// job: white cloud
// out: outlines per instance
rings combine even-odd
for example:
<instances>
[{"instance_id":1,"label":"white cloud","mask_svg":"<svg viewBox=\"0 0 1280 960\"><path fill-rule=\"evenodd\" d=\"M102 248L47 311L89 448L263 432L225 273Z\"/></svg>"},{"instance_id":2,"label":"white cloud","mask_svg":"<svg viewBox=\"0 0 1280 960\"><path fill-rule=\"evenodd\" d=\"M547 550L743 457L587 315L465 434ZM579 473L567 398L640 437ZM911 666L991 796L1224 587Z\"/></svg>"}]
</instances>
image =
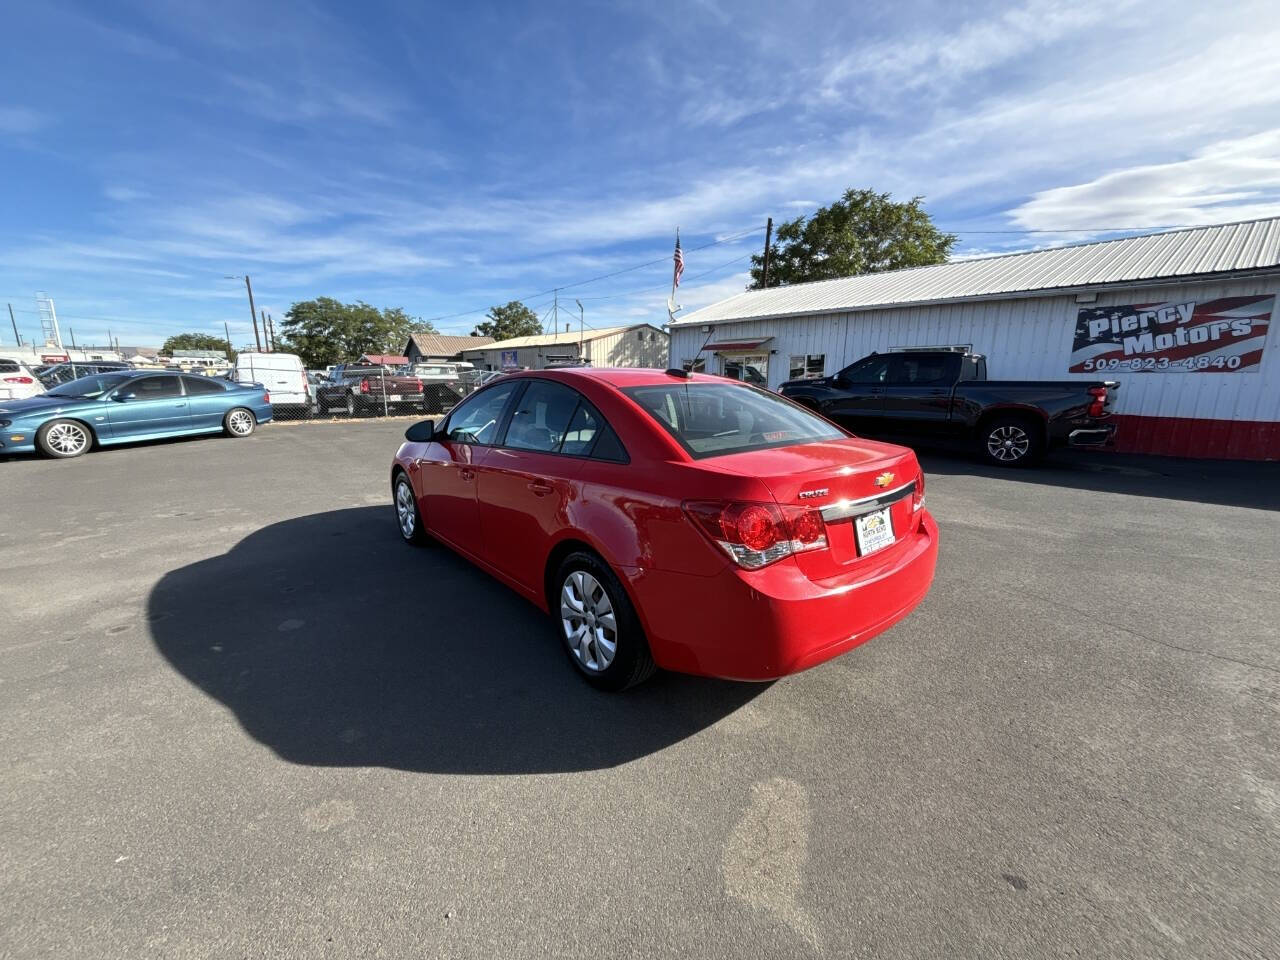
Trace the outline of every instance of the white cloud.
<instances>
[{"instance_id":1,"label":"white cloud","mask_svg":"<svg viewBox=\"0 0 1280 960\"><path fill-rule=\"evenodd\" d=\"M0 135L18 135L34 133L49 124L49 118L43 114L27 108L11 106L0 106Z\"/></svg>"},{"instance_id":2,"label":"white cloud","mask_svg":"<svg viewBox=\"0 0 1280 960\"><path fill-rule=\"evenodd\" d=\"M1111 171L1084 183L1040 191L1010 213L1013 222L1028 229L1097 228L1112 225L1142 227L1220 222L1280 214L1280 128L1253 136L1221 141L1200 149L1188 158L1168 163L1135 165Z\"/></svg>"}]
</instances>

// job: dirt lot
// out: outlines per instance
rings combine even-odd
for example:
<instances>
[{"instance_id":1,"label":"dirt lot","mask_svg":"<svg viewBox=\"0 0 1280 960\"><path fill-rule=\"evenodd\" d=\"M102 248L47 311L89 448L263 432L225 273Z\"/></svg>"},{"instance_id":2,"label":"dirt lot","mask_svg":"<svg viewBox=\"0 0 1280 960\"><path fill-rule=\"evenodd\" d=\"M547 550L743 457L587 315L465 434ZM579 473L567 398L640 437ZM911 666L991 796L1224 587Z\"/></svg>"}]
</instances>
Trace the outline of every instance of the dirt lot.
<instances>
[{"instance_id":1,"label":"dirt lot","mask_svg":"<svg viewBox=\"0 0 1280 960\"><path fill-rule=\"evenodd\" d=\"M3 744L0 957L782 957L1275 956L1280 937L1280 594L1280 472L1272 465L1203 465L1153 460L1063 458L1040 470L1012 473L927 454L928 498L944 537L937 581L923 607L892 631L831 664L768 686L664 676L621 697L596 694L574 677L545 621L513 594L447 552L403 547L393 527L386 476L403 421L268 426L248 441L195 440L100 452L69 463L17 458L0 464L0 740Z\"/></svg>"}]
</instances>

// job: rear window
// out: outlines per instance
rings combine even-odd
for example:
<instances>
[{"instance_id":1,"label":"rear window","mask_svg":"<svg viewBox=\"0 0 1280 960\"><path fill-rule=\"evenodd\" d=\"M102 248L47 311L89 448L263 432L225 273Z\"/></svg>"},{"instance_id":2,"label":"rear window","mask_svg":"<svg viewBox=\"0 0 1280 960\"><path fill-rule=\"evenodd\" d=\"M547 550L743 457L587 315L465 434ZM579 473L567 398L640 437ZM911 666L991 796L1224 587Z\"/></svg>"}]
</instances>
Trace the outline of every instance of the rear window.
<instances>
[{"instance_id":1,"label":"rear window","mask_svg":"<svg viewBox=\"0 0 1280 960\"><path fill-rule=\"evenodd\" d=\"M826 421L776 396L754 388L721 383L695 383L632 387L623 390L684 447L694 458L699 458L846 437L845 433Z\"/></svg>"}]
</instances>

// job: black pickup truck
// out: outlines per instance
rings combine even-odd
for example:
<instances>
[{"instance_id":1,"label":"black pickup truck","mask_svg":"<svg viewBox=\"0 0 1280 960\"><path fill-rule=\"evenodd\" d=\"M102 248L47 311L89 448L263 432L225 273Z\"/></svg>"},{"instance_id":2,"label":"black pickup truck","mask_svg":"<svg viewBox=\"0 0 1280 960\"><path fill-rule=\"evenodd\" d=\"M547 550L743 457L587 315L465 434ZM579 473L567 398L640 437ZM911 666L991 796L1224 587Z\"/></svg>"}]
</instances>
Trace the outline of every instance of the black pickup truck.
<instances>
[{"instance_id":1,"label":"black pickup truck","mask_svg":"<svg viewBox=\"0 0 1280 960\"><path fill-rule=\"evenodd\" d=\"M830 377L789 381L780 386L779 393L860 434L974 449L991 462L1003 466L1022 465L1033 461L1053 445L1100 446L1112 443L1116 426L1110 421L1112 398L1119 384L1101 380L1023 381L987 381L985 357L963 348L906 350L868 355Z\"/></svg>"}]
</instances>

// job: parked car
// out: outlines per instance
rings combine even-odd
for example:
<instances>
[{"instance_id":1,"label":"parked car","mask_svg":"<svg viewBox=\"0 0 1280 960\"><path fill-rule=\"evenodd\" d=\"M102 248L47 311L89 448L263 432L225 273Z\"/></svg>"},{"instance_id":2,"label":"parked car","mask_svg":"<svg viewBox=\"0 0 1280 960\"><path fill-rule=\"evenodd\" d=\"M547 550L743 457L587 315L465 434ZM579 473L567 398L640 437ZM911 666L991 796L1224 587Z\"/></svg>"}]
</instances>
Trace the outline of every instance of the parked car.
<instances>
[{"instance_id":1,"label":"parked car","mask_svg":"<svg viewBox=\"0 0 1280 960\"><path fill-rule=\"evenodd\" d=\"M900 350L866 356L830 377L788 381L780 386L779 393L856 432L915 442L923 441L974 449L991 462L1004 467L1030 464L1053 446L1103 446L1114 442L1115 425L1109 421L1117 382L1100 380L1024 381L988 381L985 356L964 349Z\"/></svg>"},{"instance_id":2,"label":"parked car","mask_svg":"<svg viewBox=\"0 0 1280 960\"><path fill-rule=\"evenodd\" d=\"M97 374L128 371L132 369L130 364L122 362L103 361L85 362L75 362L67 361L36 368L36 374L47 391L48 390L80 378Z\"/></svg>"},{"instance_id":3,"label":"parked car","mask_svg":"<svg viewBox=\"0 0 1280 960\"><path fill-rule=\"evenodd\" d=\"M258 424L272 419L270 396L261 385L240 385L212 378L163 372L107 372L64 383L37 397L0 404L0 453L41 451L54 458L72 458L87 452L95 443L101 446L193 434L222 432L235 438L251 435Z\"/></svg>"},{"instance_id":4,"label":"parked car","mask_svg":"<svg viewBox=\"0 0 1280 960\"><path fill-rule=\"evenodd\" d=\"M321 416L336 411L351 415L389 412L402 413L410 410L423 411L424 384L413 376L393 373L385 367L345 365L334 368L332 380L317 387L317 401Z\"/></svg>"},{"instance_id":5,"label":"parked car","mask_svg":"<svg viewBox=\"0 0 1280 960\"><path fill-rule=\"evenodd\" d=\"M273 406L283 413L310 415L314 409L312 392L310 388L307 373L301 359L296 354L244 352L238 354L228 377L231 381L242 384L261 383L271 394Z\"/></svg>"},{"instance_id":6,"label":"parked car","mask_svg":"<svg viewBox=\"0 0 1280 960\"><path fill-rule=\"evenodd\" d=\"M422 362L410 364L406 372L424 382L457 382L468 372L474 369L474 364L467 362L452 361L448 362Z\"/></svg>"},{"instance_id":7,"label":"parked car","mask_svg":"<svg viewBox=\"0 0 1280 960\"><path fill-rule=\"evenodd\" d=\"M0 402L9 400L24 399L44 393L46 389L34 370L22 360L0 357Z\"/></svg>"},{"instance_id":8,"label":"parked car","mask_svg":"<svg viewBox=\"0 0 1280 960\"><path fill-rule=\"evenodd\" d=\"M390 481L400 536L413 545L439 539L551 614L571 663L591 684L615 691L640 681L657 668L743 680L767 680L812 667L859 645L905 617L923 598L932 582L937 552L937 526L924 507L924 477L911 449L860 438L775 394L729 379L677 371L578 368L511 373L469 396L441 421L424 420L410 428L391 465Z\"/></svg>"}]
</instances>

